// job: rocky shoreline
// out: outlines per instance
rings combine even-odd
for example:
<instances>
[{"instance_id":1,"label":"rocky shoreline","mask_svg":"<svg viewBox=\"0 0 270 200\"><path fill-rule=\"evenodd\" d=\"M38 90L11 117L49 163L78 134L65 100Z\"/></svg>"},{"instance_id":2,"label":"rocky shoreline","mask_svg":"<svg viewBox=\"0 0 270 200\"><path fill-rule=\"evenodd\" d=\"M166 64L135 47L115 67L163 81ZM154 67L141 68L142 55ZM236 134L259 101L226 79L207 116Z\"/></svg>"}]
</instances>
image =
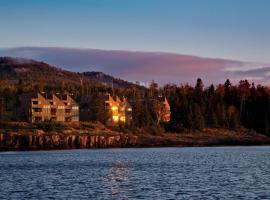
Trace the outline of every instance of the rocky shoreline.
<instances>
[{"instance_id":1,"label":"rocky shoreline","mask_svg":"<svg viewBox=\"0 0 270 200\"><path fill-rule=\"evenodd\" d=\"M42 150L64 149L119 148L142 147L171 147L175 146L180 147L205 146L219 146L254 145L270 145L270 137L265 136L243 128L236 131L225 129L206 129L202 131L195 131L183 133L167 133L160 129L143 128L139 129L125 129L109 128L98 122L93 123L89 122L85 123L79 123L64 125L58 127L56 126L52 131L43 126L41 127L30 123L20 122L11 122L7 123L2 123L0 127L0 151Z\"/></svg>"},{"instance_id":2,"label":"rocky shoreline","mask_svg":"<svg viewBox=\"0 0 270 200\"><path fill-rule=\"evenodd\" d=\"M88 135L84 134L80 135L70 134L68 135L56 133L27 134L13 133L0 133L0 150L4 151L17 150L38 150L61 149L69 149L92 148L110 148L119 147L117 148L126 147L134 147L138 145L138 137L134 136L121 134L112 136L100 135Z\"/></svg>"},{"instance_id":3,"label":"rocky shoreline","mask_svg":"<svg viewBox=\"0 0 270 200\"><path fill-rule=\"evenodd\" d=\"M97 134L93 134L93 132L85 131L82 133L76 132L72 133L70 131L66 133L60 132L53 132L47 133L40 130L35 130L32 134L31 132L27 133L13 132L0 132L0 151L10 151L33 150L71 149L110 148L150 147L169 147L176 146L180 147L197 146L224 146L257 145L270 145L270 138L266 136L254 133L235 132L224 130L213 130L211 129L204 132L186 133L177 133L179 134L168 133L156 135L143 134L139 135L116 132L105 132Z\"/></svg>"}]
</instances>

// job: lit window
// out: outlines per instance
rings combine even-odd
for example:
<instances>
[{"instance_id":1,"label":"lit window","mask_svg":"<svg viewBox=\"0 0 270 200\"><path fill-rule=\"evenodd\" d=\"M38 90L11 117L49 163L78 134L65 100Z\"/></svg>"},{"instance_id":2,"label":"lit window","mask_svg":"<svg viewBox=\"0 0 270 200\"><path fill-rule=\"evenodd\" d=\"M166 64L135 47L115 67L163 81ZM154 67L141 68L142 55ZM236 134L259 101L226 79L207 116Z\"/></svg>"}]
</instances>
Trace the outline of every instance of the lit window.
<instances>
[{"instance_id":1,"label":"lit window","mask_svg":"<svg viewBox=\"0 0 270 200\"><path fill-rule=\"evenodd\" d=\"M120 119L120 121L125 122L126 120L125 116L121 116Z\"/></svg>"},{"instance_id":2,"label":"lit window","mask_svg":"<svg viewBox=\"0 0 270 200\"><path fill-rule=\"evenodd\" d=\"M129 111L132 111L132 109L130 108L126 109Z\"/></svg>"},{"instance_id":3,"label":"lit window","mask_svg":"<svg viewBox=\"0 0 270 200\"><path fill-rule=\"evenodd\" d=\"M110 108L114 111L118 110L118 107L117 106L113 106Z\"/></svg>"},{"instance_id":4,"label":"lit window","mask_svg":"<svg viewBox=\"0 0 270 200\"><path fill-rule=\"evenodd\" d=\"M113 115L113 120L114 122L118 122L119 120L119 116L115 115L114 117Z\"/></svg>"}]
</instances>

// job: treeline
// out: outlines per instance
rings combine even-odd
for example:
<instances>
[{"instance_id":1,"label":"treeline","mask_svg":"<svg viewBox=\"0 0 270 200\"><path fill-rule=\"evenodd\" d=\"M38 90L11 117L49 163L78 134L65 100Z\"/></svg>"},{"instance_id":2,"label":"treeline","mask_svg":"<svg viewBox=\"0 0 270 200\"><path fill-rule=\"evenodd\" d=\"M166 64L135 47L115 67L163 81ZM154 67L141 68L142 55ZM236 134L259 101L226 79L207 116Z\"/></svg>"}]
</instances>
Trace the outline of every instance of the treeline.
<instances>
[{"instance_id":1,"label":"treeline","mask_svg":"<svg viewBox=\"0 0 270 200\"><path fill-rule=\"evenodd\" d=\"M204 87L202 80L198 79L194 87L190 85L173 85L169 84L159 88L155 82L152 82L149 88L131 87L121 87L115 88L87 83L74 85L67 82L55 85L37 82L33 83L29 82L22 82L14 84L8 84L2 81L0 85L0 119L3 121L14 120L18 120L18 109L20 106L19 95L25 92L33 91L37 91L49 93L68 93L73 94L74 99L80 104L82 97L88 96L92 99L96 99L105 93L109 93L127 97L133 107L133 122L131 126L136 127L162 127L169 131L178 132L192 130L196 129L201 130L207 127L236 129L240 126L244 126L248 128L264 134L269 135L270 131L270 92L269 88L261 85L256 86L246 80L242 80L236 85L232 85L229 80L222 84L215 86ZM151 103L151 99L157 98L159 96L166 96L169 101L171 108L171 121L166 124L159 124L154 109ZM92 100L88 105L84 104L79 106L82 108L89 106L95 113L92 120L103 121L104 116L103 103L98 101Z\"/></svg>"},{"instance_id":2,"label":"treeline","mask_svg":"<svg viewBox=\"0 0 270 200\"><path fill-rule=\"evenodd\" d=\"M270 113L269 88L259 85L255 86L254 83L250 84L247 80L240 81L238 85L232 85L229 80L215 87L212 85L204 89L202 80L198 79L195 87L193 87L186 85L178 87L174 85L167 85L161 90L165 95L169 97L171 103L172 117L170 128L177 131L183 128L192 129L202 129L206 127L221 127L225 128L236 129L241 125L267 135L269 135Z\"/></svg>"}]
</instances>

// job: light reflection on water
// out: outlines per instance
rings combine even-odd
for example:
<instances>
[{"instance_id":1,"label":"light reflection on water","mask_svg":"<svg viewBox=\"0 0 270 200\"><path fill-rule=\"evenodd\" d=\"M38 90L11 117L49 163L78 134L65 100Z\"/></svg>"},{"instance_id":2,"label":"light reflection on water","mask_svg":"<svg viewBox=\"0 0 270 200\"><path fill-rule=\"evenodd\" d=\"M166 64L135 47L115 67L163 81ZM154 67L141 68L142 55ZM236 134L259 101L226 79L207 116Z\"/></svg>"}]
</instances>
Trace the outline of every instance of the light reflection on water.
<instances>
[{"instance_id":1,"label":"light reflection on water","mask_svg":"<svg viewBox=\"0 0 270 200\"><path fill-rule=\"evenodd\" d=\"M89 150L53 151L25 152L0 153L0 199L99 199L270 199L270 147L216 147L212 148L163 148L141 149L123 149Z\"/></svg>"},{"instance_id":2,"label":"light reflection on water","mask_svg":"<svg viewBox=\"0 0 270 200\"><path fill-rule=\"evenodd\" d=\"M110 188L111 192L111 195L116 195L120 193L125 193L125 187L122 187L122 185L128 180L128 176L129 170L128 172L128 167L127 163L119 161L117 161L113 163L111 168L108 170L108 174L104 180L106 187Z\"/></svg>"}]
</instances>

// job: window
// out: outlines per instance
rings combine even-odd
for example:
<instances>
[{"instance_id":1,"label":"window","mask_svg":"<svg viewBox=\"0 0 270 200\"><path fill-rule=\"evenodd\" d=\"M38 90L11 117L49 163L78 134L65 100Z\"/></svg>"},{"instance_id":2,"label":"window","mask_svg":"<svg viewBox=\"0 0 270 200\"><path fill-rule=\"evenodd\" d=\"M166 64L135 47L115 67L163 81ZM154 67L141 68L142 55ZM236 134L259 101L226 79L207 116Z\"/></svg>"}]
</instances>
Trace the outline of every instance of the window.
<instances>
[{"instance_id":1,"label":"window","mask_svg":"<svg viewBox=\"0 0 270 200\"><path fill-rule=\"evenodd\" d=\"M38 101L33 101L31 102L35 105L38 105Z\"/></svg>"},{"instance_id":2,"label":"window","mask_svg":"<svg viewBox=\"0 0 270 200\"><path fill-rule=\"evenodd\" d=\"M120 119L120 121L125 122L126 120L125 116L121 116Z\"/></svg>"},{"instance_id":3,"label":"window","mask_svg":"<svg viewBox=\"0 0 270 200\"><path fill-rule=\"evenodd\" d=\"M111 110L115 111L119 109L118 108L117 106L113 106L112 105Z\"/></svg>"},{"instance_id":4,"label":"window","mask_svg":"<svg viewBox=\"0 0 270 200\"><path fill-rule=\"evenodd\" d=\"M114 122L118 122L119 120L119 116L115 115L112 117Z\"/></svg>"},{"instance_id":5,"label":"window","mask_svg":"<svg viewBox=\"0 0 270 200\"><path fill-rule=\"evenodd\" d=\"M35 117L34 120L35 122L42 121L42 118L40 117Z\"/></svg>"},{"instance_id":6,"label":"window","mask_svg":"<svg viewBox=\"0 0 270 200\"><path fill-rule=\"evenodd\" d=\"M71 117L66 117L65 120L66 122L70 122L71 121Z\"/></svg>"},{"instance_id":7,"label":"window","mask_svg":"<svg viewBox=\"0 0 270 200\"><path fill-rule=\"evenodd\" d=\"M36 113L42 112L42 108L33 108L33 112L38 112Z\"/></svg>"},{"instance_id":8,"label":"window","mask_svg":"<svg viewBox=\"0 0 270 200\"><path fill-rule=\"evenodd\" d=\"M69 114L70 112L71 114L71 109L65 109L65 113Z\"/></svg>"},{"instance_id":9,"label":"window","mask_svg":"<svg viewBox=\"0 0 270 200\"><path fill-rule=\"evenodd\" d=\"M78 116L74 116L73 118L72 116L72 121L79 121L79 117Z\"/></svg>"}]
</instances>

